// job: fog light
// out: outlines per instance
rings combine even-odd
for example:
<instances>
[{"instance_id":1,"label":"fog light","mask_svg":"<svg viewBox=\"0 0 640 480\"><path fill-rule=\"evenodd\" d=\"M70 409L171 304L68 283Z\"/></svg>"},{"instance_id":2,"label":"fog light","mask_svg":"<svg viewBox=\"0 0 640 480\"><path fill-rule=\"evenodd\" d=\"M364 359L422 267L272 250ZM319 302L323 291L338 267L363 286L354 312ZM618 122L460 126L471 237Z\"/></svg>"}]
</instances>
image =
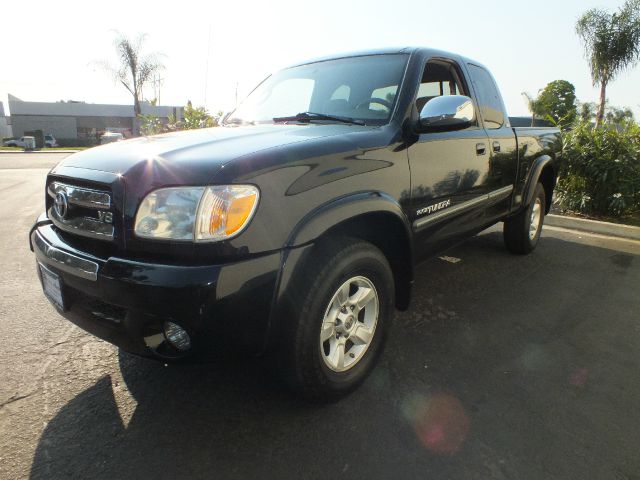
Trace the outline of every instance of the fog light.
<instances>
[{"instance_id":1,"label":"fog light","mask_svg":"<svg viewBox=\"0 0 640 480\"><path fill-rule=\"evenodd\" d=\"M164 334L167 341L175 348L181 351L186 351L191 347L191 343L190 338L188 334L185 329L178 325L172 322L166 321L164 323Z\"/></svg>"}]
</instances>

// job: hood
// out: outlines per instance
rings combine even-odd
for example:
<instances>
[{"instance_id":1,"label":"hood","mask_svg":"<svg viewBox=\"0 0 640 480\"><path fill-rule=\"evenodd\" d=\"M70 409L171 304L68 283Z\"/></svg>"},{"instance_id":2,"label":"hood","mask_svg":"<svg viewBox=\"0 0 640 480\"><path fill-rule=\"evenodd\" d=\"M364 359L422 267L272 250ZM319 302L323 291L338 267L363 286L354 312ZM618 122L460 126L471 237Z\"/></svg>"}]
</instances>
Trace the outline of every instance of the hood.
<instances>
[{"instance_id":1,"label":"hood","mask_svg":"<svg viewBox=\"0 0 640 480\"><path fill-rule=\"evenodd\" d=\"M225 164L241 157L272 148L320 138L344 134L373 128L351 125L321 125L317 124L305 125L270 125L239 127L220 127L171 133L112 143L77 153L64 159L55 169L73 167L108 172L133 179L142 173L149 181L149 175L159 182L179 184L205 183L215 175Z\"/></svg>"}]
</instances>

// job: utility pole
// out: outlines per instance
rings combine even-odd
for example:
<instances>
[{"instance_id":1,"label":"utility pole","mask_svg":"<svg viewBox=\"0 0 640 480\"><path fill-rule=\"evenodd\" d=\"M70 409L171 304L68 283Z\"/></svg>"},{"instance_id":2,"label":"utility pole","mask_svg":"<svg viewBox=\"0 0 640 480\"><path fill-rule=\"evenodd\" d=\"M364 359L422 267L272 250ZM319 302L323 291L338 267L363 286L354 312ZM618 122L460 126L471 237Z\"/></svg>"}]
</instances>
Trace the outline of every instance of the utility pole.
<instances>
[{"instance_id":1,"label":"utility pole","mask_svg":"<svg viewBox=\"0 0 640 480\"><path fill-rule=\"evenodd\" d=\"M235 87L235 108L237 108L238 102L238 83L240 82L236 82Z\"/></svg>"},{"instance_id":2,"label":"utility pole","mask_svg":"<svg viewBox=\"0 0 640 480\"><path fill-rule=\"evenodd\" d=\"M210 25L209 27L207 47L206 66L205 77L204 100L204 105L206 109L207 107L207 94L208 84L209 62L210 52L211 38L211 34L212 26Z\"/></svg>"},{"instance_id":3,"label":"utility pole","mask_svg":"<svg viewBox=\"0 0 640 480\"><path fill-rule=\"evenodd\" d=\"M165 79L159 76L161 75L154 75L153 81L154 91L154 96L156 100L156 105L160 105L161 86L164 80Z\"/></svg>"}]
</instances>

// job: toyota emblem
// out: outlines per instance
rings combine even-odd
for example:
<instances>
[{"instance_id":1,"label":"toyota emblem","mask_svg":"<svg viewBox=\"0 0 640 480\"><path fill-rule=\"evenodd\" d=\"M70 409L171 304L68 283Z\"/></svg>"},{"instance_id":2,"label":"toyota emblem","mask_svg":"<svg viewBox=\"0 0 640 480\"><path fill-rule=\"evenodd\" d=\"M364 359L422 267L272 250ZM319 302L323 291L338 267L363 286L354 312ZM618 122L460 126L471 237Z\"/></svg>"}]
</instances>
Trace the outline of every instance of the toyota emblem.
<instances>
[{"instance_id":1,"label":"toyota emblem","mask_svg":"<svg viewBox=\"0 0 640 480\"><path fill-rule=\"evenodd\" d=\"M60 190L56 195L55 199L54 206L55 211L59 218L64 219L67 214L68 210L68 202L66 192Z\"/></svg>"}]
</instances>

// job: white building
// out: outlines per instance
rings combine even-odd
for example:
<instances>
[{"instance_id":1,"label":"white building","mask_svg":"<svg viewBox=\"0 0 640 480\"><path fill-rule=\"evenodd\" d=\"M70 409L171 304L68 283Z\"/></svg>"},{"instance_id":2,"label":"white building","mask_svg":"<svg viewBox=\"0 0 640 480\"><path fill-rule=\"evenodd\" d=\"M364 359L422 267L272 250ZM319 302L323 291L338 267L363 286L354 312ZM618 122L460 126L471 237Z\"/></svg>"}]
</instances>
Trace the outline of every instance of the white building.
<instances>
[{"instance_id":1,"label":"white building","mask_svg":"<svg viewBox=\"0 0 640 480\"><path fill-rule=\"evenodd\" d=\"M42 130L44 134L52 134L58 139L94 139L106 131L119 132L127 136L133 131L134 110L132 105L120 105L94 104L74 101L62 102L27 102L9 94L9 107L12 132L14 136L23 136L25 131ZM172 115L178 120L183 118L183 107L169 106L155 106L143 101L141 105L142 114L155 116L165 121Z\"/></svg>"},{"instance_id":2,"label":"white building","mask_svg":"<svg viewBox=\"0 0 640 480\"><path fill-rule=\"evenodd\" d=\"M4 107L2 102L0 102L0 140L3 138L7 138L12 137L12 130L11 126L9 122L9 118L5 116Z\"/></svg>"}]
</instances>

